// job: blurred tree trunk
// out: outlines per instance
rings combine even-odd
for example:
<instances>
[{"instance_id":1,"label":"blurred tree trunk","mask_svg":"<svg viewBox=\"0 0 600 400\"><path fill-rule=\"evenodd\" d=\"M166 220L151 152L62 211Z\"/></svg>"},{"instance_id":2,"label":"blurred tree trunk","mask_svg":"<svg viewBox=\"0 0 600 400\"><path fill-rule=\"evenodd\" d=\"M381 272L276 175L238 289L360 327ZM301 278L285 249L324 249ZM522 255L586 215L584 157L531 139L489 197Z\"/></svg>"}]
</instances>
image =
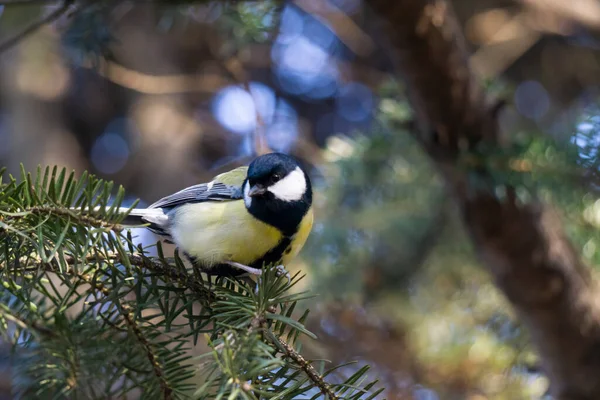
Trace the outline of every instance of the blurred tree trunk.
<instances>
[{"instance_id":1,"label":"blurred tree trunk","mask_svg":"<svg viewBox=\"0 0 600 400\"><path fill-rule=\"evenodd\" d=\"M596 300L597 293L595 285L564 233L559 219L549 207L534 201L527 204L518 203L513 188L503 185L505 196L496 196L494 190L499 188L486 170L465 171L459 167L459 156L472 151L477 143L484 141L493 146L499 146L498 134L499 130L495 112L486 102L485 95L470 70L464 40L448 3L442 0L367 0L371 7L384 19L390 41L398 59L398 71L408 86L410 99L416 115L419 129L415 136L438 168L459 205L463 219L481 260L517 311L541 357L543 370L550 379L550 391L557 399L600 399L600 305ZM480 183L475 186L473 176Z\"/></svg>"}]
</instances>

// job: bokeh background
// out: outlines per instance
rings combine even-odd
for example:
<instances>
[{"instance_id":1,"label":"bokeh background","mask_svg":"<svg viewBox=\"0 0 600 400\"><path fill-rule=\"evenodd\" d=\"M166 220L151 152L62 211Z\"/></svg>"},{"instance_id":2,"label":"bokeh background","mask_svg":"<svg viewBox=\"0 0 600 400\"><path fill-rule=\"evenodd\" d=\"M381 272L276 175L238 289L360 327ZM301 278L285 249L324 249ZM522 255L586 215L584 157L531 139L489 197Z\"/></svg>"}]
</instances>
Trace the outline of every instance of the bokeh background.
<instances>
[{"instance_id":1,"label":"bokeh background","mask_svg":"<svg viewBox=\"0 0 600 400\"><path fill-rule=\"evenodd\" d=\"M306 305L312 309L309 326L322 340L305 343L304 352L314 358L369 363L387 388L385 399L542 399L548 386L524 331L475 258L452 203L431 166L409 134L411 115L401 78L393 75L385 37L376 16L359 0L299 0L276 4L268 2L227 6L224 2L94 2L70 10L0 54L0 165L17 174L21 162L31 172L39 165L58 165L81 172L87 170L126 187L130 203L139 197L142 205L251 160L257 154L271 149L296 155L309 167L316 189L316 227L301 257L289 270L301 269L308 274L302 285L319 295ZM531 196L532 189L562 209L570 236L590 266L597 263L598 184L597 175L600 118L597 91L600 80L600 3L594 0L454 0L452 5L470 46L472 67L492 96L508 101L500 116L505 135L518 145L519 156L508 163L498 162L498 173L516 182L520 196ZM0 2L0 45L25 27L56 10L61 3L37 1ZM5 356L0 375L0 389L10 398L10 364ZM584 182L572 179L572 171L583 167L589 172ZM155 237L138 231L141 241L151 242Z\"/></svg>"}]
</instances>

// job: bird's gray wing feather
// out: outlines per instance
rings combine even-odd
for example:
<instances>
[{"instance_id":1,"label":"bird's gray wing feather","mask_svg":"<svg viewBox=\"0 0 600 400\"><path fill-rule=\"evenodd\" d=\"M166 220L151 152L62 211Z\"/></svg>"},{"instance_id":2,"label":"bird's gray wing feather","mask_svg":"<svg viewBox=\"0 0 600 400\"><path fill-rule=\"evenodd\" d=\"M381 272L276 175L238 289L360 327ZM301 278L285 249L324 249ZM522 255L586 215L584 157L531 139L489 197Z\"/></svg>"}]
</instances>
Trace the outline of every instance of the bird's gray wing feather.
<instances>
[{"instance_id":1,"label":"bird's gray wing feather","mask_svg":"<svg viewBox=\"0 0 600 400\"><path fill-rule=\"evenodd\" d=\"M195 185L187 188L173 194L165 197L152 204L147 208L172 208L187 203L191 203L207 201L224 201L237 200L243 198L241 187L228 185L220 182L211 182Z\"/></svg>"}]
</instances>

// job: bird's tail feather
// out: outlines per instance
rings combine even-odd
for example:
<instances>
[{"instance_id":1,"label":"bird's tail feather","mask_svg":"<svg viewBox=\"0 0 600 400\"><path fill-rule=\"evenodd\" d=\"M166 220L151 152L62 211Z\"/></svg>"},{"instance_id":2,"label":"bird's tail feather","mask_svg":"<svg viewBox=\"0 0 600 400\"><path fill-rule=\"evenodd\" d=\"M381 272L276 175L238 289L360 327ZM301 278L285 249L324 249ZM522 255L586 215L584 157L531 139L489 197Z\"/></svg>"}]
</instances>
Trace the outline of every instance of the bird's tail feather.
<instances>
[{"instance_id":1,"label":"bird's tail feather","mask_svg":"<svg viewBox=\"0 0 600 400\"><path fill-rule=\"evenodd\" d=\"M150 224L149 228L154 229L162 229L168 221L168 218L160 208L133 208L128 214L120 223L122 226L130 227L147 224ZM124 214L130 209L127 207L119 207L119 213ZM74 211L79 211L79 209L71 208Z\"/></svg>"},{"instance_id":2,"label":"bird's tail feather","mask_svg":"<svg viewBox=\"0 0 600 400\"><path fill-rule=\"evenodd\" d=\"M144 216L148 215L148 211L153 211L150 209L132 209L126 217L121 221L121 225L128 226L133 226L140 225L148 223L147 221L144 221ZM127 212L130 208L121 207L118 212L123 214Z\"/></svg>"}]
</instances>

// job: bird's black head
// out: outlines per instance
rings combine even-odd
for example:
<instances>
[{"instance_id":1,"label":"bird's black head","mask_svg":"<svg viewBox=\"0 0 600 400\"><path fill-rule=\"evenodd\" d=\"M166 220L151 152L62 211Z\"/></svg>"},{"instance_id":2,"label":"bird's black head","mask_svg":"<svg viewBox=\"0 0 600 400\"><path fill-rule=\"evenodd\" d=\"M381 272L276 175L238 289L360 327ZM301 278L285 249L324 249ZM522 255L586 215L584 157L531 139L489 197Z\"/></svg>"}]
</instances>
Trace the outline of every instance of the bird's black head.
<instances>
[{"instance_id":1,"label":"bird's black head","mask_svg":"<svg viewBox=\"0 0 600 400\"><path fill-rule=\"evenodd\" d=\"M247 178L243 187L244 201L249 212L257 218L280 229L286 235L291 235L295 233L298 225L312 204L312 190L310 180L306 173L295 159L282 153L270 153L258 157L249 165Z\"/></svg>"}]
</instances>

